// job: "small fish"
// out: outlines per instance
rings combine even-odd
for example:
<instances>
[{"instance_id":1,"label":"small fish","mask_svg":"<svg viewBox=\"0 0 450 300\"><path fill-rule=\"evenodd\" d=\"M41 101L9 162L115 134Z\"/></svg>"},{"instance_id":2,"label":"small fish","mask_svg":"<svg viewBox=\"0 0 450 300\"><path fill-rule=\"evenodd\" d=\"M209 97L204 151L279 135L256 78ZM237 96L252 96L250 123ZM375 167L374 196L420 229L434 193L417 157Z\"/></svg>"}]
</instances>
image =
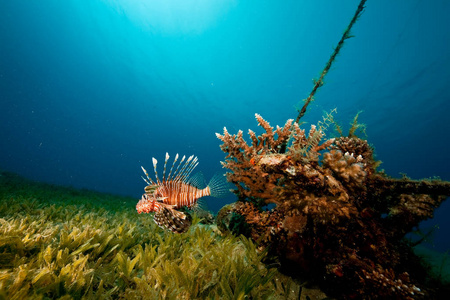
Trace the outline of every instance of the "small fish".
<instances>
[{"instance_id":1,"label":"small fish","mask_svg":"<svg viewBox=\"0 0 450 300\"><path fill-rule=\"evenodd\" d=\"M172 175L172 172L180 155L176 154L168 175L166 179L166 170L169 157L168 153L166 153L162 180L159 178L157 170L157 161L154 157L152 159L156 180L152 180L145 169L141 167L147 178L142 177L147 184L145 191L136 207L138 213L146 213L155 212L154 220L160 227L165 228L177 233L182 233L188 230L191 222L188 216L178 209L185 207L192 209L196 207L200 198L207 196L220 197L228 192L228 184L224 176L221 175L213 177L205 188L200 188L204 181L200 172L190 178L191 174L198 164L198 159L192 155L186 159L184 155Z\"/></svg>"}]
</instances>

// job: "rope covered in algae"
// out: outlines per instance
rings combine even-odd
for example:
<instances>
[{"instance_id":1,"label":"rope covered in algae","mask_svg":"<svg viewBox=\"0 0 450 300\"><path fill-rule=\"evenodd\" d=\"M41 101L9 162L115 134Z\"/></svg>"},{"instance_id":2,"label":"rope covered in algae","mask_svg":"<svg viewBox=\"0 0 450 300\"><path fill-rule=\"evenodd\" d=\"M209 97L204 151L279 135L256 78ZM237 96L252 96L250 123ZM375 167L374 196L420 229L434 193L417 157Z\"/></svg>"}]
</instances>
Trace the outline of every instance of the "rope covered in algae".
<instances>
[{"instance_id":1,"label":"rope covered in algae","mask_svg":"<svg viewBox=\"0 0 450 300\"><path fill-rule=\"evenodd\" d=\"M301 109L295 121L298 124L301 117L302 118L306 112L307 107L312 100L316 92L323 84L323 80L325 76L331 67L333 62L338 54L343 45L345 40L352 37L350 33L352 27L358 19L362 13L364 9L364 7L366 0L361 0L361 1L350 23L346 29L344 33L326 65L322 72L320 77L315 83L313 90L305 101L305 103Z\"/></svg>"}]
</instances>

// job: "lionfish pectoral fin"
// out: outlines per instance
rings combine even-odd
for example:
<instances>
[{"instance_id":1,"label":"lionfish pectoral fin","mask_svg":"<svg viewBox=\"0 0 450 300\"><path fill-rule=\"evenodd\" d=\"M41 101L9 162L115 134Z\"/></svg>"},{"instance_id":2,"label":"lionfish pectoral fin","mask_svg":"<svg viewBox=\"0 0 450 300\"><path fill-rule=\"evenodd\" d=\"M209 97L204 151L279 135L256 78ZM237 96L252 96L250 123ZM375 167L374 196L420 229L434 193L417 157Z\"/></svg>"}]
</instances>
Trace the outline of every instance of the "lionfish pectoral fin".
<instances>
[{"instance_id":1,"label":"lionfish pectoral fin","mask_svg":"<svg viewBox=\"0 0 450 300\"><path fill-rule=\"evenodd\" d=\"M191 224L191 220L183 212L177 211L168 206L163 206L162 209L155 213L154 218L155 223L162 228L170 230L175 233L182 233L186 232L189 228Z\"/></svg>"},{"instance_id":2,"label":"lionfish pectoral fin","mask_svg":"<svg viewBox=\"0 0 450 300\"><path fill-rule=\"evenodd\" d=\"M196 213L199 213L201 211L208 210L206 200L202 199L198 199L196 203L190 207L188 208L191 210Z\"/></svg>"}]
</instances>

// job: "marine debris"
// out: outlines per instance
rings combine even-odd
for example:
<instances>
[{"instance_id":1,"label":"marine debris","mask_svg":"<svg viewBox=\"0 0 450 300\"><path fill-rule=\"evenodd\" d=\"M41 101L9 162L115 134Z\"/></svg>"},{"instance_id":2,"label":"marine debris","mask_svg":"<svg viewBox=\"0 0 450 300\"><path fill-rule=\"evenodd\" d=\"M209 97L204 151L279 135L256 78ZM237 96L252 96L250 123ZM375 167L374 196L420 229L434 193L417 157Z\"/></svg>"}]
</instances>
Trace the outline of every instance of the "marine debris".
<instances>
[{"instance_id":1,"label":"marine debris","mask_svg":"<svg viewBox=\"0 0 450 300\"><path fill-rule=\"evenodd\" d=\"M299 123L299 120L305 115L307 107L314 98L315 93L317 92L319 88L323 86L325 77L339 53L343 46L346 40L352 38L351 30L353 26L362 14L365 8L365 4L366 0L361 0L349 24L345 30L341 38L336 46L334 50L317 80L314 80L314 86L311 92L308 97L304 100L304 104L300 110L298 110L299 113L295 121L297 123Z\"/></svg>"},{"instance_id":2,"label":"marine debris","mask_svg":"<svg viewBox=\"0 0 450 300\"><path fill-rule=\"evenodd\" d=\"M404 237L422 221L432 217L433 212L450 193L450 183L437 180L426 180L394 179L378 171L372 148L367 141L355 136L353 126L348 137L325 138L325 129L332 121L331 115L327 115L318 125L312 125L308 133L290 118L283 127L274 128L257 113L256 120L265 132L258 136L249 129L250 143L245 142L242 131L232 135L224 127L224 134L215 134L223 143L220 147L227 155L223 166L231 171L226 176L237 188L235 192L240 200L221 209L218 216L218 225L221 230L244 234L257 242L260 248L278 256L282 269L316 279L324 291L331 296L344 299L376 298L405 299L427 298L435 296L435 291L427 287L426 270ZM285 153L283 147L287 143L288 147Z\"/></svg>"}]
</instances>

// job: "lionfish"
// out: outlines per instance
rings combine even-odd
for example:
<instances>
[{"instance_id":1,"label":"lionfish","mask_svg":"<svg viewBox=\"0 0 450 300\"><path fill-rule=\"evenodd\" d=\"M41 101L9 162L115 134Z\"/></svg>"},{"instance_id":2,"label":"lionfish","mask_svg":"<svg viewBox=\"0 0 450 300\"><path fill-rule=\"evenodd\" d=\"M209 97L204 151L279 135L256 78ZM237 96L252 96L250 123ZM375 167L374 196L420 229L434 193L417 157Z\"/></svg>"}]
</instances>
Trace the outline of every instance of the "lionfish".
<instances>
[{"instance_id":1,"label":"lionfish","mask_svg":"<svg viewBox=\"0 0 450 300\"><path fill-rule=\"evenodd\" d=\"M152 180L145 169L141 167L147 178L141 177L147 184L145 191L136 207L138 213L146 213L155 212L154 217L154 221L162 228L168 229L176 233L182 233L188 230L191 224L190 217L178 210L185 207L192 209L197 208L199 199L206 196L221 197L228 191L228 185L224 176L218 175L214 176L205 188L200 188L204 181L201 172L191 177L191 174L198 164L198 158L193 155L187 158L184 155L172 174L175 165L179 157L177 153L166 179L166 169L169 158L168 152L166 154L162 179L158 178L157 165L157 161L154 157L152 159L156 180Z\"/></svg>"}]
</instances>

